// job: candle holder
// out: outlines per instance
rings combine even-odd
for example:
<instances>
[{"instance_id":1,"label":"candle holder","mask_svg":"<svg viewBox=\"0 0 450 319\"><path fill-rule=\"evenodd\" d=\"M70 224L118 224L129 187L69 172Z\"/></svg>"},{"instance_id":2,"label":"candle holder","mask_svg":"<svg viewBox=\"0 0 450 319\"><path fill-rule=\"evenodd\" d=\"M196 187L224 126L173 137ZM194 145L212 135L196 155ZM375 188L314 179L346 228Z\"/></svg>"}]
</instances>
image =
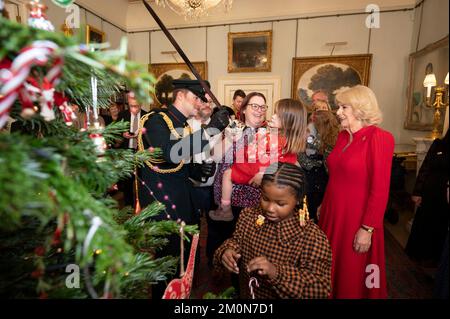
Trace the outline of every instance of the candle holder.
<instances>
[{"instance_id":1,"label":"candle holder","mask_svg":"<svg viewBox=\"0 0 450 319\"><path fill-rule=\"evenodd\" d=\"M442 123L441 119L442 109L446 109L448 106L449 97L448 96L449 75L448 72L444 82L446 86L436 86L436 78L434 74L427 75L424 81L424 85L427 89L427 93L426 102L427 107L434 109L433 124L433 128L431 134L431 138L435 139L441 136L442 132ZM434 86L434 101L432 100L432 96L431 91Z\"/></svg>"}]
</instances>

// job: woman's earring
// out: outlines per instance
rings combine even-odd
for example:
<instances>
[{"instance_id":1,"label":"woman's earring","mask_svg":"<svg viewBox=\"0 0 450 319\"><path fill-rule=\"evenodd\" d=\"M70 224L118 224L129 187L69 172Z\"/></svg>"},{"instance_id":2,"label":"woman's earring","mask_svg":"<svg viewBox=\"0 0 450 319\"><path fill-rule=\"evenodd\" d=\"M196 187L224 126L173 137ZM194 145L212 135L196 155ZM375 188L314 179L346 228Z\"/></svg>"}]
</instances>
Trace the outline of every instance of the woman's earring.
<instances>
[{"instance_id":1,"label":"woman's earring","mask_svg":"<svg viewBox=\"0 0 450 319\"><path fill-rule=\"evenodd\" d=\"M299 216L300 226L302 227L306 226L306 223L309 219L309 212L307 206L307 200L306 195L303 200L303 206L300 210L299 208Z\"/></svg>"}]
</instances>

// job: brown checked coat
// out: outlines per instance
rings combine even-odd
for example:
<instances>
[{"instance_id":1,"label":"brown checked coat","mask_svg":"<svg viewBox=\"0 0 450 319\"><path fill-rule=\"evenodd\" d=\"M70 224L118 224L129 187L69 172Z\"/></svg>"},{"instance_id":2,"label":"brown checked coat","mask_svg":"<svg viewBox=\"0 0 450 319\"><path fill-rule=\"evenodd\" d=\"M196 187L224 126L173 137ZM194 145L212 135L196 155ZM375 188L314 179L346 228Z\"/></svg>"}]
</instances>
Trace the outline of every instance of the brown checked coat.
<instances>
[{"instance_id":1,"label":"brown checked coat","mask_svg":"<svg viewBox=\"0 0 450 319\"><path fill-rule=\"evenodd\" d=\"M224 269L221 260L222 255L227 248L231 248L242 255L238 263L241 298L251 298L248 284L251 277L257 277L260 287L254 288L255 298L259 299L280 298L328 298L331 288L331 249L325 234L310 220L305 227L301 227L297 216L293 216L279 222L275 223L266 220L261 226L257 225L258 215L263 215L263 211L260 207L246 208L241 213L233 236L222 244L215 253L214 260L215 267ZM254 274L249 274L246 270L247 263L254 258L264 256L277 267L277 277L273 280Z\"/></svg>"}]
</instances>

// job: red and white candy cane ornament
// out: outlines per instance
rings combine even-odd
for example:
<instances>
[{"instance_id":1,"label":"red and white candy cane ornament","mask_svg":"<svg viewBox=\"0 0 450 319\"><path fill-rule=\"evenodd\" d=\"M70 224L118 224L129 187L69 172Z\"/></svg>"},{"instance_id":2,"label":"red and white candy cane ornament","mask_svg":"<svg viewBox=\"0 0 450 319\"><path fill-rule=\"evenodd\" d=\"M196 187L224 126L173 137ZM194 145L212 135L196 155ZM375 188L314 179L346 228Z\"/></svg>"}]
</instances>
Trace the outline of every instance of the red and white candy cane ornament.
<instances>
[{"instance_id":1,"label":"red and white candy cane ornament","mask_svg":"<svg viewBox=\"0 0 450 319\"><path fill-rule=\"evenodd\" d=\"M30 72L32 67L36 65L41 66L47 64L50 58L59 47L54 42L43 40L33 42L30 46L23 49L17 57L13 61L10 69L0 69L0 128L4 126L8 118L8 116L11 106L17 98ZM55 63L49 71L46 77L49 82L54 86L57 82L60 75L63 62L61 58L57 57Z\"/></svg>"}]
</instances>

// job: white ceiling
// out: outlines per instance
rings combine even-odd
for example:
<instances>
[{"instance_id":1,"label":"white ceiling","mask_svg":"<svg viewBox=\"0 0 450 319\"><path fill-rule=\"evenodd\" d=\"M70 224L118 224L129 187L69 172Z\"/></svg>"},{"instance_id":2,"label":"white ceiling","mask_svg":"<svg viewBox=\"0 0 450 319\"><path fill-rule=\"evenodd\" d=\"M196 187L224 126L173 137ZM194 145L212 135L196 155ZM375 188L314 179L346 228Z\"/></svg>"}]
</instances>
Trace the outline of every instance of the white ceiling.
<instances>
[{"instance_id":1,"label":"white ceiling","mask_svg":"<svg viewBox=\"0 0 450 319\"><path fill-rule=\"evenodd\" d=\"M185 21L184 18L177 15L168 8L163 8L158 6L151 0L150 3L165 25L172 27L177 26L217 24L235 22L242 22L246 21L309 16L315 16L325 14L329 14L353 12L364 12L367 5L375 3L383 10L406 8L412 8L415 4L417 0L344 0L234 0L232 9L229 13L225 13L221 5L212 11L209 16L196 21ZM134 31L158 28L156 24L140 0L77 0L76 2L84 6L105 18L121 26L129 31Z\"/></svg>"}]
</instances>

